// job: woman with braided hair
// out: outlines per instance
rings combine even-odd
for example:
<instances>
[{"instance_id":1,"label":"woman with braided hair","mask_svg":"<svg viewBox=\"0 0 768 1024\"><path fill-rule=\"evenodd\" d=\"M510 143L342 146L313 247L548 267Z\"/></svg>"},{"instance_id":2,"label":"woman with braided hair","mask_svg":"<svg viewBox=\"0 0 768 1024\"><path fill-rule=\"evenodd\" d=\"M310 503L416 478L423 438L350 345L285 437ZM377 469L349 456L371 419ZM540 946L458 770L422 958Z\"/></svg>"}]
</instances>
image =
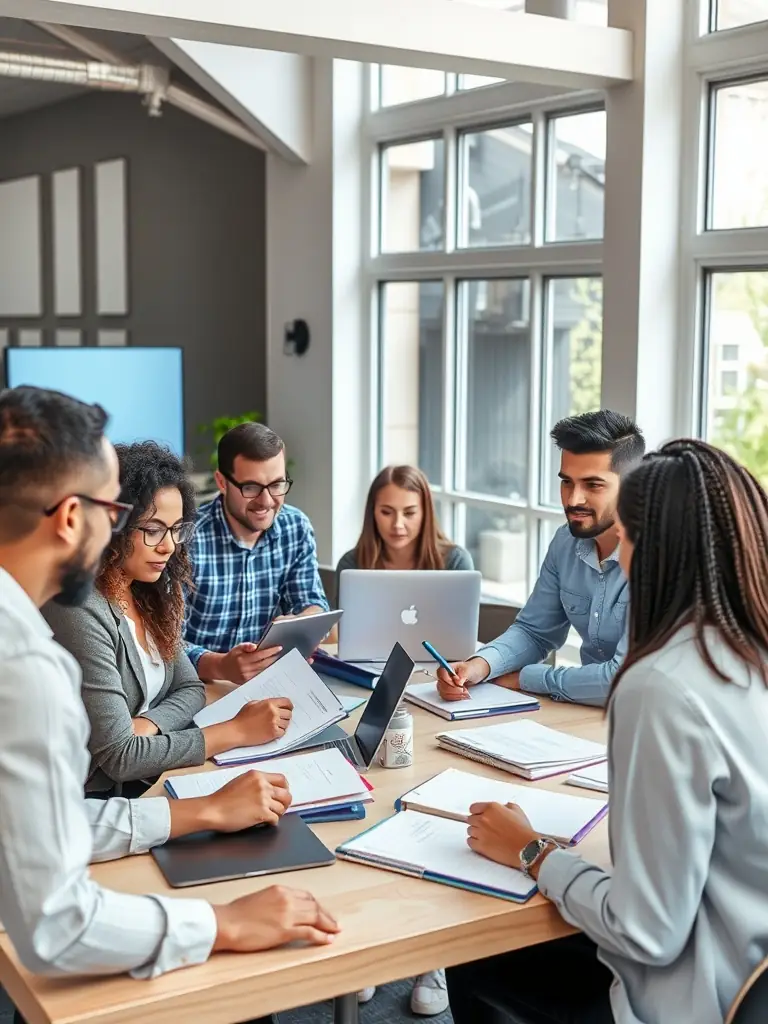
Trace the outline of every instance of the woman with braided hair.
<instances>
[{"instance_id":1,"label":"woman with braided hair","mask_svg":"<svg viewBox=\"0 0 768 1024\"><path fill-rule=\"evenodd\" d=\"M522 1023L548 1021L576 1024L721 1024L742 984L768 952L768 497L749 472L725 453L699 440L676 440L649 455L622 483L618 504L621 564L630 585L629 644L627 657L614 681L609 707L610 836L613 870L606 871L535 833L519 807L490 804L473 806L467 843L480 854L528 872L566 920L584 934L448 970L448 989L455 1024L484 1024L500 1008Z\"/></svg>"}]
</instances>

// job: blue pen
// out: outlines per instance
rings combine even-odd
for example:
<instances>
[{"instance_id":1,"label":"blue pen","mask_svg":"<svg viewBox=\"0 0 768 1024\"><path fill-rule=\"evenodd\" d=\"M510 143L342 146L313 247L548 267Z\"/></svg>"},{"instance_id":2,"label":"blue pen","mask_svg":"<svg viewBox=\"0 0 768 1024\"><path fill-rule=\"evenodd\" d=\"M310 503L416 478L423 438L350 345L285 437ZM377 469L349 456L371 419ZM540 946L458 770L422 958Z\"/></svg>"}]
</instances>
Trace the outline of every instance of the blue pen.
<instances>
[{"instance_id":1,"label":"blue pen","mask_svg":"<svg viewBox=\"0 0 768 1024\"><path fill-rule=\"evenodd\" d=\"M447 671L456 679L460 679L457 674L443 656L427 641L422 641L422 645L434 660ZM468 696L470 696L468 688L465 685L464 689Z\"/></svg>"}]
</instances>

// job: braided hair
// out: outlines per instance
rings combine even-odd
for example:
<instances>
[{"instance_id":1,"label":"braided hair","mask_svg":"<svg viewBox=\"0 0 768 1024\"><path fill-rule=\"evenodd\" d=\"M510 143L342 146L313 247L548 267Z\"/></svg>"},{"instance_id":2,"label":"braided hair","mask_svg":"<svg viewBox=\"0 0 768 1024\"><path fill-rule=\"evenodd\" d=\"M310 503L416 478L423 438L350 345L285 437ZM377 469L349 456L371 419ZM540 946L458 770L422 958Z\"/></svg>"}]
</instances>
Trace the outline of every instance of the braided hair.
<instances>
[{"instance_id":1,"label":"braided hair","mask_svg":"<svg viewBox=\"0 0 768 1024\"><path fill-rule=\"evenodd\" d=\"M625 479L619 493L618 515L634 550L630 570L629 652L613 683L613 692L630 666L663 647L683 625L693 624L700 654L711 671L725 682L730 680L714 662L706 642L705 627L714 627L731 650L758 671L768 686L768 496L752 475L725 452L699 440L680 439L668 443L646 457Z\"/></svg>"},{"instance_id":2,"label":"braided hair","mask_svg":"<svg viewBox=\"0 0 768 1024\"><path fill-rule=\"evenodd\" d=\"M121 486L120 500L134 505L126 530L113 536L104 556L101 572L97 580L97 588L109 601L119 601L123 584L121 566L133 549L136 525L154 510L155 495L163 488L178 488L182 498L183 516L184 521L195 521L194 489L185 472L184 465L169 449L151 441L129 444L119 444L115 446L119 461ZM184 591L193 582L188 548L184 545L177 545L160 579L156 583L132 582L131 589L137 608L164 661L171 662L181 648L185 604Z\"/></svg>"}]
</instances>

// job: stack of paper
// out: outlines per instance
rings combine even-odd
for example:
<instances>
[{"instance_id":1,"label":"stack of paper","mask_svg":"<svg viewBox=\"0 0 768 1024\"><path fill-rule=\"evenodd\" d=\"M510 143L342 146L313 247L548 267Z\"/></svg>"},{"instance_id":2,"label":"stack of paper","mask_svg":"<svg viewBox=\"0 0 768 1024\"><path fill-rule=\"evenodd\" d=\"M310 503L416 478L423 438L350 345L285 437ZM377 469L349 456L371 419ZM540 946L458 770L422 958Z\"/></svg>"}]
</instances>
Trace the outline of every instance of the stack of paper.
<instances>
[{"instance_id":1,"label":"stack of paper","mask_svg":"<svg viewBox=\"0 0 768 1024\"><path fill-rule=\"evenodd\" d=\"M584 838L607 813L608 803L604 800L579 797L532 787L522 786L480 776L451 768L446 770L404 795L398 802L397 807L467 822L471 805L477 803L496 802L501 804L514 803L521 807L535 831L568 845L574 845Z\"/></svg>"},{"instance_id":2,"label":"stack of paper","mask_svg":"<svg viewBox=\"0 0 768 1024\"><path fill-rule=\"evenodd\" d=\"M410 685L405 694L405 700L410 702L448 720L467 719L520 712L538 710L540 706L535 696L507 689L493 683L483 683L469 688L470 698L458 701L447 701L441 697L434 682Z\"/></svg>"},{"instance_id":3,"label":"stack of paper","mask_svg":"<svg viewBox=\"0 0 768 1024\"><path fill-rule=\"evenodd\" d=\"M520 902L529 898L536 890L535 883L520 871L491 861L472 851L467 844L467 826L462 822L414 811L404 811L386 819L365 832L341 845L336 852L342 858L452 886Z\"/></svg>"},{"instance_id":4,"label":"stack of paper","mask_svg":"<svg viewBox=\"0 0 768 1024\"><path fill-rule=\"evenodd\" d=\"M347 716L338 699L313 670L295 647L270 668L218 700L208 705L194 716L194 722L200 728L229 721L249 702L278 697L288 697L293 705L292 718L285 733L278 739L256 746L236 748L215 756L212 760L221 765L239 764L263 760L292 750Z\"/></svg>"},{"instance_id":5,"label":"stack of paper","mask_svg":"<svg viewBox=\"0 0 768 1024\"><path fill-rule=\"evenodd\" d=\"M332 748L300 754L287 758L273 759L260 765L258 770L265 773L281 774L285 777L292 797L292 802L286 813L299 813L308 820L317 820L321 815L326 821L326 812L342 812L371 801L370 785L362 779L357 771L338 749ZM254 769L247 765L227 769L172 776L166 780L165 786L171 796L180 799L209 796L240 775ZM349 814L344 817L359 816L356 814Z\"/></svg>"},{"instance_id":6,"label":"stack of paper","mask_svg":"<svg viewBox=\"0 0 768 1024\"><path fill-rule=\"evenodd\" d=\"M599 792L608 793L608 787L607 762L606 762L582 769L570 775L566 780L567 784Z\"/></svg>"},{"instance_id":7,"label":"stack of paper","mask_svg":"<svg viewBox=\"0 0 768 1024\"><path fill-rule=\"evenodd\" d=\"M438 734L438 743L443 748L471 759L488 764L530 780L541 779L568 771L572 771L606 760L606 745L583 739L547 727L527 719L508 723Z\"/></svg>"}]
</instances>

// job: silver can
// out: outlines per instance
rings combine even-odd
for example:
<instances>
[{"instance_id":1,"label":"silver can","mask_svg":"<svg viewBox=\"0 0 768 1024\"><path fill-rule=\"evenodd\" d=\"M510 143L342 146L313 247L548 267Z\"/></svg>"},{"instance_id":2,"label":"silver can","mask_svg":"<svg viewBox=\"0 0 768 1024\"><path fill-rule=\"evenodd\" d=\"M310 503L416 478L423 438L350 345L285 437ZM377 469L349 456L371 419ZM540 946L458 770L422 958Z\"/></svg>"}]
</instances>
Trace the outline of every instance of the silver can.
<instances>
[{"instance_id":1,"label":"silver can","mask_svg":"<svg viewBox=\"0 0 768 1024\"><path fill-rule=\"evenodd\" d=\"M397 768L409 766L413 763L413 718L405 704L400 703L385 734L380 750L379 761L382 766L388 768Z\"/></svg>"}]
</instances>

